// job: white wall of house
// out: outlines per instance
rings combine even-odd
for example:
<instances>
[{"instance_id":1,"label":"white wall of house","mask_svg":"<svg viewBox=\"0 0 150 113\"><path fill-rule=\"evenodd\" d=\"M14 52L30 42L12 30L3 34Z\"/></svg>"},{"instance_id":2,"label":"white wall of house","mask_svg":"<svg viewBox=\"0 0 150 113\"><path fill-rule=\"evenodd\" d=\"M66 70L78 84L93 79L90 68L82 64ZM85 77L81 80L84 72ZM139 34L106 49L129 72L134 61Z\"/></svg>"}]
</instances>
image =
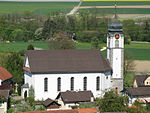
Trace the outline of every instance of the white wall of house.
<instances>
[{"instance_id":1,"label":"white wall of house","mask_svg":"<svg viewBox=\"0 0 150 113\"><path fill-rule=\"evenodd\" d=\"M25 63L25 67L30 68L29 63L28 57L26 57L25 60L26 60Z\"/></svg>"},{"instance_id":2,"label":"white wall of house","mask_svg":"<svg viewBox=\"0 0 150 113\"><path fill-rule=\"evenodd\" d=\"M7 102L3 102L5 103L1 103L0 106L0 113L7 113Z\"/></svg>"},{"instance_id":3,"label":"white wall of house","mask_svg":"<svg viewBox=\"0 0 150 113\"><path fill-rule=\"evenodd\" d=\"M30 72L26 71L24 71L24 81L25 83L24 84L28 83L29 84L29 88L32 84L32 74Z\"/></svg>"},{"instance_id":4,"label":"white wall of house","mask_svg":"<svg viewBox=\"0 0 150 113\"><path fill-rule=\"evenodd\" d=\"M74 77L74 91L79 91L79 90L83 91L83 78L86 77L87 77L87 90L91 90L94 95L94 97L99 97L103 95L106 90L105 90L106 88L110 89L111 87L110 76L110 72L106 72L108 73L85 73L67 74L34 74L30 77L26 77L26 76L30 76L25 73L25 83L27 83L32 84L35 92L35 99L38 100L44 100L48 98L55 99L59 92L58 90L57 92L57 80L60 76L61 80L61 91L65 91L70 90L70 81L71 77ZM48 78L48 90L46 93L44 90L44 78ZM96 88L96 79L99 75L100 79L100 90L97 91ZM109 77L106 77L107 76Z\"/></svg>"}]
</instances>

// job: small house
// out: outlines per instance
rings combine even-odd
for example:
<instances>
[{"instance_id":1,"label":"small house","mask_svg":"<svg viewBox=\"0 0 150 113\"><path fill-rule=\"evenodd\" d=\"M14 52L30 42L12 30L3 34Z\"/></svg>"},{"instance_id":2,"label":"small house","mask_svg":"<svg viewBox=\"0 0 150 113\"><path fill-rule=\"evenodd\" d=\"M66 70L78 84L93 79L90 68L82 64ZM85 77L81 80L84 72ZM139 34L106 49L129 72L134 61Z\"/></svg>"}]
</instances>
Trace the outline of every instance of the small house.
<instances>
[{"instance_id":1,"label":"small house","mask_svg":"<svg viewBox=\"0 0 150 113\"><path fill-rule=\"evenodd\" d=\"M134 77L133 86L134 87L150 87L150 75L137 75Z\"/></svg>"},{"instance_id":2,"label":"small house","mask_svg":"<svg viewBox=\"0 0 150 113\"><path fill-rule=\"evenodd\" d=\"M9 90L0 90L0 113L7 113L8 104L9 98Z\"/></svg>"},{"instance_id":3,"label":"small house","mask_svg":"<svg viewBox=\"0 0 150 113\"><path fill-rule=\"evenodd\" d=\"M80 103L85 102L92 102L94 101L94 97L92 92L90 91L67 91L65 92L60 92L56 98L57 101L58 99L58 103L61 104L61 109L72 109L77 107L77 105L78 107Z\"/></svg>"}]
</instances>

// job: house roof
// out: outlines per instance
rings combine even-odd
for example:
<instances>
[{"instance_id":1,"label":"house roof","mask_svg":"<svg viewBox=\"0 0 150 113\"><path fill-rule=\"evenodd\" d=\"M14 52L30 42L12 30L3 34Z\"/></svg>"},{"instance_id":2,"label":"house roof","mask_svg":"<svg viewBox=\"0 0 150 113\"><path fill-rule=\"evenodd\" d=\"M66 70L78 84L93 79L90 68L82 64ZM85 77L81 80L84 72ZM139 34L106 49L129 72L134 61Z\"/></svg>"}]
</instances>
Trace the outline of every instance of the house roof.
<instances>
[{"instance_id":1,"label":"house roof","mask_svg":"<svg viewBox=\"0 0 150 113\"><path fill-rule=\"evenodd\" d=\"M150 77L150 75L137 75L134 77L134 81L135 79L138 86L139 87L145 86L144 83L145 80L149 77Z\"/></svg>"},{"instance_id":2,"label":"house roof","mask_svg":"<svg viewBox=\"0 0 150 113\"><path fill-rule=\"evenodd\" d=\"M13 88L13 86L12 85L4 84L2 85L0 85L0 90L12 90Z\"/></svg>"},{"instance_id":3,"label":"house roof","mask_svg":"<svg viewBox=\"0 0 150 113\"><path fill-rule=\"evenodd\" d=\"M128 93L135 97L150 97L150 87L138 87L136 88L128 88L126 89Z\"/></svg>"},{"instance_id":4,"label":"house roof","mask_svg":"<svg viewBox=\"0 0 150 113\"><path fill-rule=\"evenodd\" d=\"M4 81L5 80L12 78L12 75L4 68L0 66L0 79Z\"/></svg>"},{"instance_id":5,"label":"house roof","mask_svg":"<svg viewBox=\"0 0 150 113\"><path fill-rule=\"evenodd\" d=\"M61 98L64 103L68 103L83 102L87 102L91 101L91 97L94 97L92 92L90 91L77 91L79 92L73 91L67 91L65 92L60 92L56 98L57 99Z\"/></svg>"},{"instance_id":6,"label":"house roof","mask_svg":"<svg viewBox=\"0 0 150 113\"><path fill-rule=\"evenodd\" d=\"M3 97L7 99L8 99L9 95L9 90L0 90L0 95L3 99Z\"/></svg>"},{"instance_id":7,"label":"house roof","mask_svg":"<svg viewBox=\"0 0 150 113\"><path fill-rule=\"evenodd\" d=\"M32 73L56 73L60 72L62 73L71 72L69 73L75 72L73 73L82 72L95 72L110 71L111 69L110 65L109 64L102 55L99 50L28 50L26 54L29 60L29 62L30 68Z\"/></svg>"},{"instance_id":8,"label":"house roof","mask_svg":"<svg viewBox=\"0 0 150 113\"><path fill-rule=\"evenodd\" d=\"M95 108L87 108L83 109L76 109L72 110L74 109L70 110L56 110L44 111L40 111L26 112L19 112L22 113L97 113L97 109Z\"/></svg>"},{"instance_id":9,"label":"house roof","mask_svg":"<svg viewBox=\"0 0 150 113\"><path fill-rule=\"evenodd\" d=\"M78 113L97 113L97 108L86 108L84 109L77 109Z\"/></svg>"},{"instance_id":10,"label":"house roof","mask_svg":"<svg viewBox=\"0 0 150 113\"><path fill-rule=\"evenodd\" d=\"M47 107L48 106L54 102L55 103L58 105L59 105L57 102L49 98L45 100L42 104Z\"/></svg>"},{"instance_id":11,"label":"house roof","mask_svg":"<svg viewBox=\"0 0 150 113\"><path fill-rule=\"evenodd\" d=\"M52 110L48 111L36 111L22 112L18 112L21 113L78 113L78 111L76 110Z\"/></svg>"},{"instance_id":12,"label":"house roof","mask_svg":"<svg viewBox=\"0 0 150 113\"><path fill-rule=\"evenodd\" d=\"M27 83L26 84L22 84L24 85L20 87L22 88L29 88L29 84Z\"/></svg>"}]
</instances>

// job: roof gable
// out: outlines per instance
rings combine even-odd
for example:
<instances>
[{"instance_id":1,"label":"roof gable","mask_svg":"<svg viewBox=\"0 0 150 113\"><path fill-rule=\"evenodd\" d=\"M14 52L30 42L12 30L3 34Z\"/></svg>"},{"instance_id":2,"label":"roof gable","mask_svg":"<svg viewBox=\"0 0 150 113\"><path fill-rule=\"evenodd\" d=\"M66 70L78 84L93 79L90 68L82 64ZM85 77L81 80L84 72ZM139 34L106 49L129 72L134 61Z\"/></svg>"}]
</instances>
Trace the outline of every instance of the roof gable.
<instances>
[{"instance_id":1,"label":"roof gable","mask_svg":"<svg viewBox=\"0 0 150 113\"><path fill-rule=\"evenodd\" d=\"M111 68L109 64L102 55L99 50L29 50L28 52L27 50L27 55L29 62L30 68L32 73L57 73L62 72L60 73L67 72L93 72L110 71L111 69Z\"/></svg>"},{"instance_id":2,"label":"roof gable","mask_svg":"<svg viewBox=\"0 0 150 113\"><path fill-rule=\"evenodd\" d=\"M47 107L52 104L54 103L59 106L60 106L56 101L52 100L49 98L45 100L42 104L46 107Z\"/></svg>"},{"instance_id":3,"label":"roof gable","mask_svg":"<svg viewBox=\"0 0 150 113\"><path fill-rule=\"evenodd\" d=\"M134 82L135 80L139 88L140 87L145 86L145 81L149 76L150 78L150 75L136 75L134 78Z\"/></svg>"}]
</instances>

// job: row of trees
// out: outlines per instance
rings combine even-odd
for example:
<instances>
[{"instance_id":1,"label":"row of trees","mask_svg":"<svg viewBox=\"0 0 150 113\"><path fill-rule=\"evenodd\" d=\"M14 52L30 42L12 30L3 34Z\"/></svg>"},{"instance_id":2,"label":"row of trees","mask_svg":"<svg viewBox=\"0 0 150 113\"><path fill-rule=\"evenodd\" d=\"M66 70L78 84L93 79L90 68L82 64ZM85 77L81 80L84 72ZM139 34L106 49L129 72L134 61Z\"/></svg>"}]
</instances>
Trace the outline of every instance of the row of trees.
<instances>
[{"instance_id":1,"label":"row of trees","mask_svg":"<svg viewBox=\"0 0 150 113\"><path fill-rule=\"evenodd\" d=\"M79 108L95 108L95 107L99 109L99 112L120 112L135 113L148 113L150 109L149 107L150 105L148 104L147 104L144 106L140 103L137 101L136 100L133 104L133 106L129 107L128 104L129 100L127 96L118 94L116 92L112 91L109 91L105 93L103 97L99 98L95 98L97 99L93 102L95 103L81 103L79 106Z\"/></svg>"},{"instance_id":2,"label":"row of trees","mask_svg":"<svg viewBox=\"0 0 150 113\"><path fill-rule=\"evenodd\" d=\"M91 42L91 41L93 37L97 37L101 42L106 42L107 27L109 22L111 22L111 19L103 17L104 18L99 18L99 14L96 13L98 12L93 12L92 14L88 13L82 13L78 15L74 16L70 16L60 15L58 12L51 15L47 17L38 16L34 16L30 13L26 12L26 16L23 17L18 14L14 16L8 15L4 15L0 16L0 40L3 41L9 40L12 41L19 41L40 40L46 40L51 39L51 38L56 36L60 31L65 31L69 36L74 38L82 42ZM143 20L126 20L120 21L123 25L125 37L125 41L127 44L129 40L137 41L150 41L150 27L149 22L150 24L150 19L147 19Z\"/></svg>"}]
</instances>

